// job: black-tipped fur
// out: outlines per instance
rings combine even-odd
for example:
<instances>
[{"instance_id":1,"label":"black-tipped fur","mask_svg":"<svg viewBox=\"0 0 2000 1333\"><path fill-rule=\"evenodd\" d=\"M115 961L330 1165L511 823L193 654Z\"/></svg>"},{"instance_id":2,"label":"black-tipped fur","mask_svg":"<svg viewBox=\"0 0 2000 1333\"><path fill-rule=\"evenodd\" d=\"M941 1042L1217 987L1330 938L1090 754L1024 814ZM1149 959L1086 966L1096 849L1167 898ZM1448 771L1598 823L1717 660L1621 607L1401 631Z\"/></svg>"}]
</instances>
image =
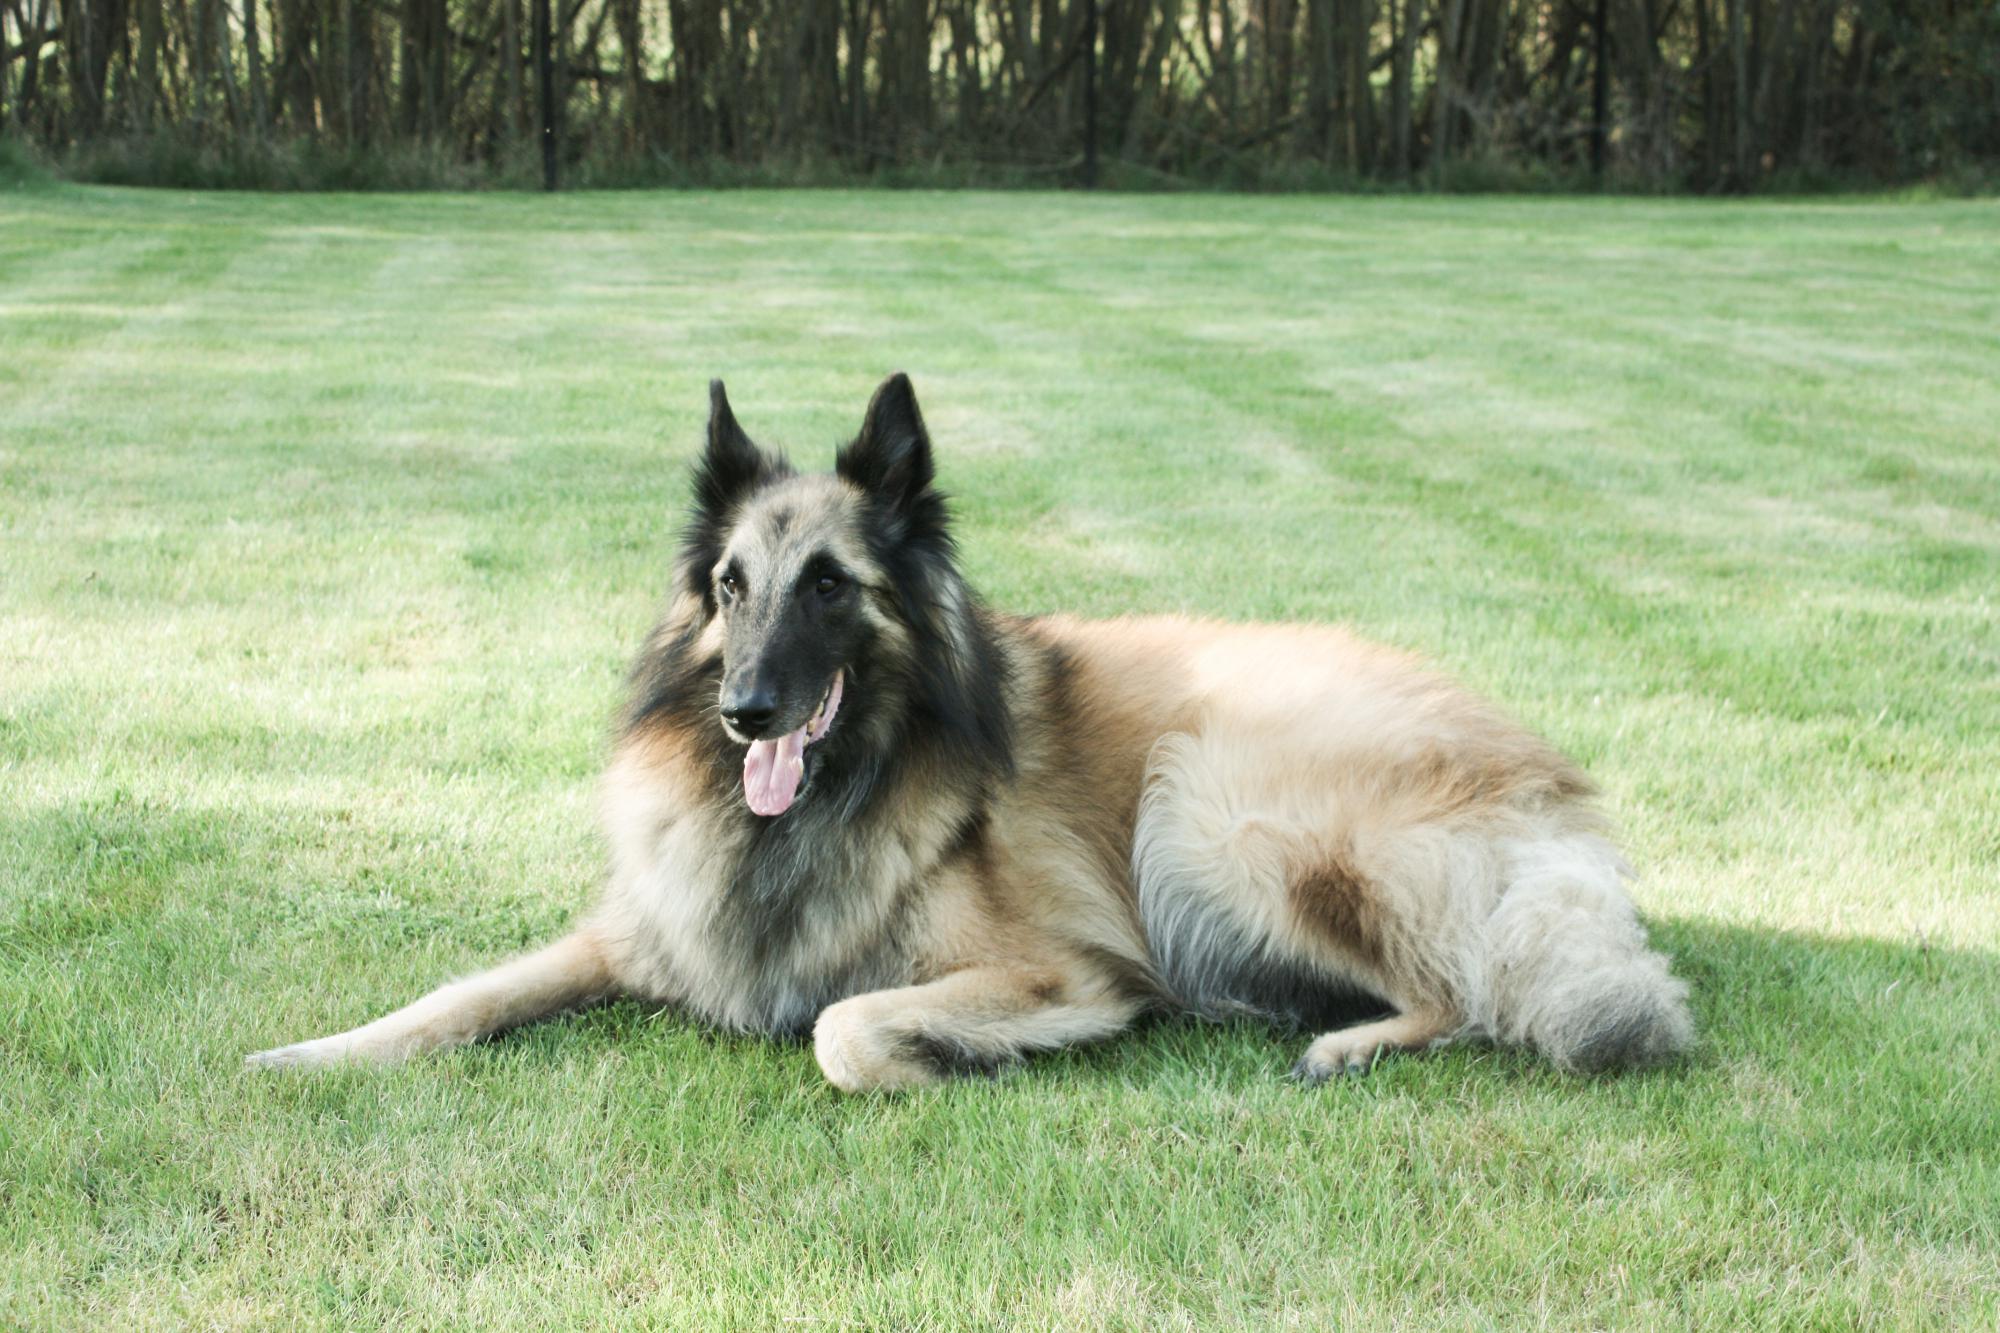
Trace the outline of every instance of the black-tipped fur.
<instances>
[{"instance_id":1,"label":"black-tipped fur","mask_svg":"<svg viewBox=\"0 0 2000 1333\"><path fill-rule=\"evenodd\" d=\"M930 528L942 537L946 520L942 497L931 488L935 473L931 445L908 376L898 371L886 380L871 397L859 436L837 454L836 472L884 504L889 521Z\"/></svg>"},{"instance_id":2,"label":"black-tipped fur","mask_svg":"<svg viewBox=\"0 0 2000 1333\"><path fill-rule=\"evenodd\" d=\"M715 605L711 574L741 503L762 486L794 474L783 454L767 454L751 440L738 423L728 401L723 381L717 378L710 383L710 411L705 448L693 471L693 505L683 531L682 548L676 563L677 583L702 599L712 613Z\"/></svg>"},{"instance_id":3,"label":"black-tipped fur","mask_svg":"<svg viewBox=\"0 0 2000 1333\"><path fill-rule=\"evenodd\" d=\"M958 572L946 496L934 488L930 444L908 377L898 372L872 398L860 436L839 451L835 470L866 496L868 519L861 535L894 589L893 606L910 635L911 651L901 660L854 664L855 675L881 692L890 686L902 702L901 725L876 762L857 766L877 775L895 753L910 759L941 745L956 772L969 768L984 781L1011 775L1013 728L1006 685L1010 672L989 615ZM732 415L721 380L712 381L707 446L694 471L693 500L675 563L679 588L702 599L702 617L659 626L632 670L632 690L623 721L627 730L662 711L689 722L712 708L722 667L720 655L698 651L698 641L717 609L711 575L742 507L759 490L796 474L782 454L768 454L750 440ZM717 727L708 726L719 759L738 755ZM858 712L872 703L860 698L845 706Z\"/></svg>"},{"instance_id":4,"label":"black-tipped fur","mask_svg":"<svg viewBox=\"0 0 2000 1333\"><path fill-rule=\"evenodd\" d=\"M1622 884L1627 871L1574 767L1550 747L1404 656L1325 626L1235 626L1170 618L1024 620L988 613L962 582L916 396L900 374L881 385L834 475L800 476L742 432L718 383L667 613L634 667L630 708L602 792L613 869L600 904L567 940L438 991L363 1027L260 1054L256 1063L291 1067L410 1057L622 992L670 1004L732 1030L814 1034L814 1057L842 1090L896 1089L1117 1032L1156 1006L1344 1024L1311 1042L1301 1076L1364 1071L1382 1050L1417 1050L1473 1034L1536 1047L1562 1068L1640 1063L1684 1049L1693 1036L1683 985L1648 944ZM723 681L747 670L732 721L722 717ZM1355 1023L1346 1003L1395 1011Z\"/></svg>"},{"instance_id":5,"label":"black-tipped fur","mask_svg":"<svg viewBox=\"0 0 2000 1333\"><path fill-rule=\"evenodd\" d=\"M906 682L914 718L935 728L958 762L969 763L990 776L1011 776L1013 729L1008 710L993 705L1003 694L1007 669L987 614L958 571L946 496L935 488L931 445L909 378L900 371L887 379L871 398L860 434L838 452L835 471L869 498L870 520L864 534L873 556L894 585L899 616L910 629L915 646Z\"/></svg>"},{"instance_id":6,"label":"black-tipped fur","mask_svg":"<svg viewBox=\"0 0 2000 1333\"><path fill-rule=\"evenodd\" d=\"M743 855L715 923L717 943L734 939L744 952L745 974L771 978L764 1030L800 1032L822 1005L858 989L893 983L886 957L855 958L851 970L799 985L788 955L839 910L844 886L864 874L881 793L898 788L909 770L947 775L971 809L966 827L979 827L988 793L1013 773L1009 669L989 614L975 599L956 568L945 497L933 488L928 438L907 379L897 375L877 391L859 437L839 451L838 476L863 493L861 536L891 586L893 611L909 633L900 652L870 642L847 668L850 686L837 729L814 750L811 781L795 807L779 820L750 813L741 796L742 748L726 735L714 714L725 663L703 636L720 611L710 577L738 522L762 490L796 475L784 459L761 451L736 424L719 382L714 385L707 447L694 472L693 502L676 562L678 588L701 599L699 614L668 615L633 666L624 733L663 725L692 744L716 807L745 828Z\"/></svg>"}]
</instances>

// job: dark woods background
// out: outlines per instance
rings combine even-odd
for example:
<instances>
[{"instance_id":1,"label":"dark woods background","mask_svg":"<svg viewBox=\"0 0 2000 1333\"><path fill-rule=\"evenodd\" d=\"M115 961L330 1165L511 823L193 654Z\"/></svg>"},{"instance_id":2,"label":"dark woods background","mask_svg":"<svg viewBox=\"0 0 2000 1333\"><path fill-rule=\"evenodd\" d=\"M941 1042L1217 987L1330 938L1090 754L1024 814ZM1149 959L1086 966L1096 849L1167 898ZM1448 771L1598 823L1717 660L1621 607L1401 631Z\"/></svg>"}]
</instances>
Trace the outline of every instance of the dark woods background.
<instances>
[{"instance_id":1,"label":"dark woods background","mask_svg":"<svg viewBox=\"0 0 2000 1333\"><path fill-rule=\"evenodd\" d=\"M1990 168L2000 157L2000 0L0 0L0 131L81 177L174 183L291 186L540 183L544 150L567 184L628 184L709 181L1224 185L1273 188L1404 182L1444 188L1581 184L1598 168L1621 188L1732 190L1917 179Z\"/></svg>"}]
</instances>

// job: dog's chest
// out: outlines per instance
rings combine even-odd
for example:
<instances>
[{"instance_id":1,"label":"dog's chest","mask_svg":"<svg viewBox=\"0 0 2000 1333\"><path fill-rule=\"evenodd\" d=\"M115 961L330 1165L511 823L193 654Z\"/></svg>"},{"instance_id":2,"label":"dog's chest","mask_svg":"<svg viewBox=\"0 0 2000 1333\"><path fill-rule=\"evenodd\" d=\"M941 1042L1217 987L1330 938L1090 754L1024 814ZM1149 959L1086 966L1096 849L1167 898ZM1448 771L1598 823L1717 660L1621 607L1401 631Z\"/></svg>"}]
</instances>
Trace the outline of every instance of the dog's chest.
<instances>
[{"instance_id":1,"label":"dog's chest","mask_svg":"<svg viewBox=\"0 0 2000 1333\"><path fill-rule=\"evenodd\" d=\"M894 846L885 846L828 822L809 818L744 828L731 821L685 817L654 825L654 835L614 856L614 875L602 911L617 945L622 981L634 991L690 1009L705 1020L729 1029L787 1035L805 1034L823 1007L854 994L907 983L911 977L904 887L911 869Z\"/></svg>"}]
</instances>

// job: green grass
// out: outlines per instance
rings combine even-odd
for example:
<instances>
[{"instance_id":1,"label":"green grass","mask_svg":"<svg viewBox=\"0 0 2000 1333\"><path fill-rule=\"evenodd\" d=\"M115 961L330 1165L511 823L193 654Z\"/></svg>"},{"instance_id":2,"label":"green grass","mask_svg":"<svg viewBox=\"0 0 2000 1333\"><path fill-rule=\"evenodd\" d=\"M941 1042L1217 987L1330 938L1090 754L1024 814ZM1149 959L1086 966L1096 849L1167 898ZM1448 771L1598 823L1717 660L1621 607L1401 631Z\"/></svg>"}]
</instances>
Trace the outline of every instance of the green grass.
<instances>
[{"instance_id":1,"label":"green grass","mask_svg":"<svg viewBox=\"0 0 2000 1333\"><path fill-rule=\"evenodd\" d=\"M1048 1328L1767 1326L1993 1327L2000 1305L2000 207L1992 203L1774 203L867 194L358 198L196 196L61 188L0 195L0 1325ZM917 378L975 581L1003 607L1333 618L1434 655L1587 762L1625 828L1657 939L1694 985L1703 1044L1686 1066L1638 1076L1576 1079L1491 1048L1386 1062L1370 1079L1309 1091L1280 1081L1300 1042L1179 1022L930 1094L853 1101L824 1088L807 1048L722 1037L627 1004L396 1071L272 1077L239 1068L245 1051L345 1027L562 928L598 878L592 791L626 662L661 594L710 374L723 374L751 433L823 466L881 375L900 366Z\"/></svg>"}]
</instances>

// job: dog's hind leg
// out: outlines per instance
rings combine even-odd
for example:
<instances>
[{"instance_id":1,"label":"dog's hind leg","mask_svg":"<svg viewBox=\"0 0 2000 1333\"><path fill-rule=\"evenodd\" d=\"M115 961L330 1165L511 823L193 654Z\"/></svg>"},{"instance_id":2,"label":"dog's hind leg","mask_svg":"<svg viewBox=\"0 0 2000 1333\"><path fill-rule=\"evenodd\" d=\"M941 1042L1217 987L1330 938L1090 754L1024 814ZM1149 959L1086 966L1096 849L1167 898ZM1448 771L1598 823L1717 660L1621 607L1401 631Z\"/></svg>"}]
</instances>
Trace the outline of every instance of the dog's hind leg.
<instances>
[{"instance_id":1,"label":"dog's hind leg","mask_svg":"<svg viewBox=\"0 0 2000 1333\"><path fill-rule=\"evenodd\" d=\"M889 1090L937 1082L957 1072L991 1071L1031 1052L1102 1038L1125 1028L1145 1004L1138 995L1092 966L1025 965L970 966L931 983L863 994L829 1006L818 1018L814 1035L816 1058L829 1081L846 1092Z\"/></svg>"},{"instance_id":2,"label":"dog's hind leg","mask_svg":"<svg viewBox=\"0 0 2000 1333\"><path fill-rule=\"evenodd\" d=\"M1294 1068L1294 1076L1317 1083L1338 1072L1364 1072L1383 1051L1425 1049L1464 1033L1479 979L1478 908L1464 901L1489 870L1480 847L1439 828L1358 829L1322 788L1284 780L1283 767L1233 736L1175 736L1157 747L1137 836L1134 868L1149 942L1168 986L1196 1013L1262 1012L1299 1027L1340 1021L1333 999L1344 992L1372 998L1370 1020L1324 1033Z\"/></svg>"},{"instance_id":3,"label":"dog's hind leg","mask_svg":"<svg viewBox=\"0 0 2000 1333\"><path fill-rule=\"evenodd\" d=\"M1547 816L1519 816L1499 835L1476 821L1377 830L1357 840L1345 858L1351 871L1319 871L1293 879L1291 896L1297 918L1323 937L1335 940L1372 910L1376 922L1366 936L1381 991L1399 1010L1395 1018L1329 1033L1314 1042L1295 1072L1315 1083L1335 1073L1364 1073L1382 1050L1425 1048L1464 1034L1532 1047L1564 1070L1589 1070L1654 1063L1684 1050L1692 1038L1684 984L1671 975L1666 959L1650 949L1622 886L1624 863L1614 847L1595 832L1564 829Z\"/></svg>"},{"instance_id":4,"label":"dog's hind leg","mask_svg":"<svg viewBox=\"0 0 2000 1333\"><path fill-rule=\"evenodd\" d=\"M1480 735L1468 722L1459 734L1358 752L1303 750L1290 732L1244 724L1167 737L1155 747L1135 840L1134 867L1147 939L1167 986L1196 1012L1226 1014L1241 1006L1307 1023L1304 979L1344 980L1393 1007L1394 1016L1329 1032L1312 1044L1296 1073L1316 1082L1338 1072L1364 1072L1381 1052L1432 1047L1462 1036L1530 1046L1566 1070L1653 1063L1686 1048L1692 1037L1685 987L1648 943L1622 885L1628 870L1560 759L1525 742Z\"/></svg>"},{"instance_id":5,"label":"dog's hind leg","mask_svg":"<svg viewBox=\"0 0 2000 1333\"><path fill-rule=\"evenodd\" d=\"M1422 1049L1448 1040L1459 1030L1459 1021L1431 1011L1409 1010L1387 1018L1326 1033L1314 1041L1293 1068L1292 1077L1316 1085L1337 1074L1358 1075L1367 1073L1378 1056L1389 1051Z\"/></svg>"},{"instance_id":6,"label":"dog's hind leg","mask_svg":"<svg viewBox=\"0 0 2000 1333\"><path fill-rule=\"evenodd\" d=\"M1392 1016L1324 1033L1312 1042L1292 1071L1294 1076L1315 1085L1333 1076L1366 1074L1381 1054L1438 1047L1468 1032L1484 970L1476 923L1490 859L1479 846L1440 828L1409 828L1356 840L1352 830L1342 830L1332 847L1324 843L1286 873L1286 915L1298 948L1355 969L1397 1010Z\"/></svg>"},{"instance_id":7,"label":"dog's hind leg","mask_svg":"<svg viewBox=\"0 0 2000 1333\"><path fill-rule=\"evenodd\" d=\"M480 974L447 985L397 1011L348 1032L255 1053L245 1059L253 1067L316 1067L343 1062L392 1064L421 1053L462 1044L569 1009L581 1007L610 998L618 990L599 940L587 929Z\"/></svg>"}]
</instances>

